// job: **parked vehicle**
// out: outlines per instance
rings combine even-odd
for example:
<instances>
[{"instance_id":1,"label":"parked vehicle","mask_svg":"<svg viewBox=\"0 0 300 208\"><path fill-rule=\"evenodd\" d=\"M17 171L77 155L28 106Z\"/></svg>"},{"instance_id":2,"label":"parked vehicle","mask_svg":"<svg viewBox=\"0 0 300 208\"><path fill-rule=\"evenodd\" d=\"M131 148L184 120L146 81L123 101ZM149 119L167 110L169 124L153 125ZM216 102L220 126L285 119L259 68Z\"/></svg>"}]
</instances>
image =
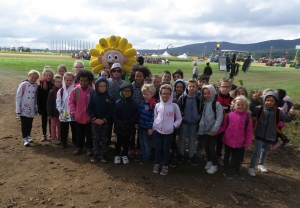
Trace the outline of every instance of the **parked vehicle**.
<instances>
[{"instance_id":1,"label":"parked vehicle","mask_svg":"<svg viewBox=\"0 0 300 208\"><path fill-rule=\"evenodd\" d=\"M300 67L300 62L296 62L295 67L297 69L299 69Z\"/></svg>"}]
</instances>

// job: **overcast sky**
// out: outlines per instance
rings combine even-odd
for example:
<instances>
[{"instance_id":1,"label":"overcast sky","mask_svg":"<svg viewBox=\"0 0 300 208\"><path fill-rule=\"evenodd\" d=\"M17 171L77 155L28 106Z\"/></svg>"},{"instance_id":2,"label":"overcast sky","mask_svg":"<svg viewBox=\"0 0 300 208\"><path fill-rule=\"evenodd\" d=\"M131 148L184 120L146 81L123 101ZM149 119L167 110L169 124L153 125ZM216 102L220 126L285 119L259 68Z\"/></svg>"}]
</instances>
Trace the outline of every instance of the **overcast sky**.
<instances>
[{"instance_id":1,"label":"overcast sky","mask_svg":"<svg viewBox=\"0 0 300 208\"><path fill-rule=\"evenodd\" d=\"M137 49L157 49L160 44L160 49L166 48L170 43L175 47L211 41L225 41L233 43L255 43L267 40L284 39L296 39L300 37L300 20L299 16L300 0L294 0L225 0L221 1L217 0L153 0L149 1L133 0L57 0L0 0L0 47L21 46L33 48L51 48L51 40L76 40L89 41L93 47L99 39L114 35L124 37Z\"/></svg>"}]
</instances>

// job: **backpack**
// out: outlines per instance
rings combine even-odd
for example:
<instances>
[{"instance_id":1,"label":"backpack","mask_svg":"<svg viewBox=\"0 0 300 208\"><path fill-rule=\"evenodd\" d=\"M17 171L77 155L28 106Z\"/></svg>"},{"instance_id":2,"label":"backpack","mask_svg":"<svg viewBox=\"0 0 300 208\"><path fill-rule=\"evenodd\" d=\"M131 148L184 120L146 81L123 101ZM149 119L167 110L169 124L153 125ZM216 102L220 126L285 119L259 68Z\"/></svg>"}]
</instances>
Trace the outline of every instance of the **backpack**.
<instances>
[{"instance_id":1,"label":"backpack","mask_svg":"<svg viewBox=\"0 0 300 208\"><path fill-rule=\"evenodd\" d=\"M179 97L182 97L181 102L182 107L181 111L184 111L185 107L186 101L187 96L186 95L182 95ZM200 111L201 101L198 97L197 95L196 98L196 102L197 106L198 114L200 114Z\"/></svg>"},{"instance_id":2,"label":"backpack","mask_svg":"<svg viewBox=\"0 0 300 208\"><path fill-rule=\"evenodd\" d=\"M78 102L80 90L78 87L75 87L75 96L76 104ZM94 91L95 90L91 87L90 86L89 90L91 97L93 95Z\"/></svg>"},{"instance_id":3,"label":"backpack","mask_svg":"<svg viewBox=\"0 0 300 208\"><path fill-rule=\"evenodd\" d=\"M294 105L293 102L289 101L285 101L283 102L287 104L287 114Z\"/></svg>"}]
</instances>

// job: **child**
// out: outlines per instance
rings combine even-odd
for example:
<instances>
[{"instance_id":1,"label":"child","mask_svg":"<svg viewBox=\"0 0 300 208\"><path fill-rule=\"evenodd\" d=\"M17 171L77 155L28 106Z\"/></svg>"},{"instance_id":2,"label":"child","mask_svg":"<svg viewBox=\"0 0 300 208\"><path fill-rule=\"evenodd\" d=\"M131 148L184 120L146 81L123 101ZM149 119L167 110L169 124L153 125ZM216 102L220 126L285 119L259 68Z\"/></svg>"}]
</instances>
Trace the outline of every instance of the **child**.
<instances>
[{"instance_id":1,"label":"child","mask_svg":"<svg viewBox=\"0 0 300 208\"><path fill-rule=\"evenodd\" d=\"M160 89L160 97L161 97L160 101L156 106L154 110L154 121L153 126L155 142L156 142L155 159L155 163L153 171L155 173L159 173L161 158L163 152L163 165L160 174L163 175L167 175L168 171L168 167L170 154L169 153L174 129L178 128L182 120L181 114L178 106L172 102L172 87L169 85L162 85Z\"/></svg>"},{"instance_id":2,"label":"child","mask_svg":"<svg viewBox=\"0 0 300 208\"><path fill-rule=\"evenodd\" d=\"M159 91L161 84L162 79L161 76L158 75L154 75L152 79L152 83L154 86L156 90L156 93L154 97L158 100L160 99L159 96Z\"/></svg>"},{"instance_id":3,"label":"child","mask_svg":"<svg viewBox=\"0 0 300 208\"><path fill-rule=\"evenodd\" d=\"M183 73L184 72L180 69L178 69L174 71L172 75L174 83L177 79L183 79L184 78Z\"/></svg>"},{"instance_id":4,"label":"child","mask_svg":"<svg viewBox=\"0 0 300 208\"><path fill-rule=\"evenodd\" d=\"M82 61L78 60L76 60L73 65L73 68L75 79L80 69L84 69L84 63Z\"/></svg>"},{"instance_id":5,"label":"child","mask_svg":"<svg viewBox=\"0 0 300 208\"><path fill-rule=\"evenodd\" d=\"M69 124L71 126L72 138L72 142L75 146L76 142L75 117L70 113L70 109L68 103L69 97L71 93L71 92L74 88L74 82L75 82L73 73L67 72L64 75L62 84L62 88L57 92L56 107L59 113L59 119L61 123L61 129L60 133L61 137L61 148L64 149L67 147L67 141L69 128Z\"/></svg>"},{"instance_id":6,"label":"child","mask_svg":"<svg viewBox=\"0 0 300 208\"><path fill-rule=\"evenodd\" d=\"M114 162L117 164L121 164L121 147L122 149L122 158L123 164L129 164L128 155L129 145L131 136L135 130L134 124L137 118L138 112L138 107L132 98L133 91L133 87L130 83L126 83L120 86L120 99L116 101L116 107L113 115L114 127L114 131L116 135L115 152L115 158Z\"/></svg>"},{"instance_id":7,"label":"child","mask_svg":"<svg viewBox=\"0 0 300 208\"><path fill-rule=\"evenodd\" d=\"M20 84L17 90L16 97L16 113L19 117L20 115L21 124L21 128L24 145L25 146L29 146L29 143L33 141L31 137L30 136L32 128L33 118L36 114L38 109L37 106L37 95L38 85L36 82L40 75L39 71L34 70L30 70L28 74L28 78Z\"/></svg>"},{"instance_id":8,"label":"child","mask_svg":"<svg viewBox=\"0 0 300 208\"><path fill-rule=\"evenodd\" d=\"M162 82L166 84L170 84L171 78L171 73L169 71L165 70L164 72L163 70L162 78Z\"/></svg>"},{"instance_id":9,"label":"child","mask_svg":"<svg viewBox=\"0 0 300 208\"><path fill-rule=\"evenodd\" d=\"M242 86L240 87L239 87L235 90L234 95L234 97L241 96L242 95L246 97L247 99L248 97L248 93L246 88Z\"/></svg>"},{"instance_id":10,"label":"child","mask_svg":"<svg viewBox=\"0 0 300 208\"><path fill-rule=\"evenodd\" d=\"M191 78L187 83L188 93L182 95L179 99L177 103L178 105L183 119L180 128L179 140L178 145L179 148L178 163L182 163L184 157L184 153L186 141L186 137L188 133L188 136L189 162L194 166L198 166L195 160L194 152L195 148L195 142L197 135L197 131L199 123L200 117L199 111L200 101L200 96L197 92L197 81Z\"/></svg>"},{"instance_id":11,"label":"child","mask_svg":"<svg viewBox=\"0 0 300 208\"><path fill-rule=\"evenodd\" d=\"M220 103L214 100L216 94L215 89L212 85L207 85L202 88L201 97L202 95L201 108L200 110L201 114L201 118L199 123L199 127L198 134L203 138L207 160L205 168L209 174L213 174L218 171L217 161L218 159L216 153L215 147L217 140L217 134L223 120L223 111L222 107Z\"/></svg>"},{"instance_id":12,"label":"child","mask_svg":"<svg viewBox=\"0 0 300 208\"><path fill-rule=\"evenodd\" d=\"M42 132L43 134L40 140L41 142L46 141L46 136L48 119L47 112L47 101L49 92L52 88L54 86L52 81L54 74L52 70L49 66L45 66L43 71L42 73L42 77L40 81L40 85L38 89L37 99L38 111L40 116L41 114L42 128ZM51 137L50 125L49 125L49 129L50 137ZM49 123L50 124L50 120Z\"/></svg>"},{"instance_id":13,"label":"child","mask_svg":"<svg viewBox=\"0 0 300 208\"><path fill-rule=\"evenodd\" d=\"M231 79L225 78L223 78L219 80L219 92L216 96L215 94L215 100L219 102L222 106L226 114L230 112L230 106L233 99L230 95L229 91L230 92L232 88L232 83ZM224 164L221 158L222 154L223 143L222 140L223 132L222 134L218 134L218 137L216 145L216 154L218 158L218 162L220 166L223 166Z\"/></svg>"},{"instance_id":14,"label":"child","mask_svg":"<svg viewBox=\"0 0 300 208\"><path fill-rule=\"evenodd\" d=\"M101 70L101 71L99 75L99 77L102 76L107 79L110 78L109 70L108 69L105 69Z\"/></svg>"},{"instance_id":15,"label":"child","mask_svg":"<svg viewBox=\"0 0 300 208\"><path fill-rule=\"evenodd\" d=\"M67 71L67 69L65 65L64 64L60 64L57 68L57 72L62 78Z\"/></svg>"},{"instance_id":16,"label":"child","mask_svg":"<svg viewBox=\"0 0 300 208\"><path fill-rule=\"evenodd\" d=\"M149 163L150 162L151 140L151 136L153 133L153 129L152 129L154 117L154 111L155 105L158 101L153 97L155 93L155 89L153 85L151 84L144 84L141 90L144 98L144 102L139 103L139 108L138 125L136 125L136 129L138 129L138 138L140 143L141 153L141 163L139 164L145 165Z\"/></svg>"},{"instance_id":17,"label":"child","mask_svg":"<svg viewBox=\"0 0 300 208\"><path fill-rule=\"evenodd\" d=\"M242 95L235 98L232 102L231 109L233 110L228 114L227 114L221 127L218 133L225 132L222 140L225 145L224 164L224 176L228 179L233 179L232 175L229 169L229 161L231 154L235 165L234 169L236 174L239 179L245 179L241 172L241 168L244 157L244 151L250 149L251 144L252 140L252 120L249 115L248 110L248 102L246 97Z\"/></svg>"},{"instance_id":18,"label":"child","mask_svg":"<svg viewBox=\"0 0 300 208\"><path fill-rule=\"evenodd\" d=\"M145 66L136 64L137 65L133 65L131 71L131 77L132 75L134 81L133 82L132 84L133 88L133 93L132 98L135 102L138 105L142 103L143 103L144 99L141 89L144 83L145 78L150 76L151 73L149 69ZM130 147L130 153L132 157L135 153L136 154L135 161L141 161L140 143L140 141L137 137L137 145L135 145L135 131L131 138ZM136 149L136 153L135 151Z\"/></svg>"},{"instance_id":19,"label":"child","mask_svg":"<svg viewBox=\"0 0 300 208\"><path fill-rule=\"evenodd\" d=\"M82 151L84 143L87 149L87 155L91 157L93 153L92 150L93 144L92 140L91 125L91 119L87 112L87 107L90 97L95 92L91 85L94 79L93 73L85 69L81 69L78 73L76 78L79 85L71 91L71 93L68 102L70 109L71 115L75 117L76 137L76 147L73 153L75 155L80 155Z\"/></svg>"},{"instance_id":20,"label":"child","mask_svg":"<svg viewBox=\"0 0 300 208\"><path fill-rule=\"evenodd\" d=\"M198 68L197 63L195 60L193 63L194 67L193 68L193 73L192 77L193 79L197 79L200 71L199 66Z\"/></svg>"},{"instance_id":21,"label":"child","mask_svg":"<svg viewBox=\"0 0 300 208\"><path fill-rule=\"evenodd\" d=\"M52 143L55 144L59 145L61 143L60 140L60 128L59 113L57 109L56 108L56 102L57 94L58 90L62 87L62 76L58 74L56 74L53 79L53 83L54 85L50 91L48 95L47 104L47 111L48 119L50 119L51 127L51 135ZM57 132L56 130L57 127Z\"/></svg>"},{"instance_id":22,"label":"child","mask_svg":"<svg viewBox=\"0 0 300 208\"><path fill-rule=\"evenodd\" d=\"M98 162L99 158L99 154L101 154L101 162L106 163L108 162L106 154L107 152L109 137L108 139L109 133L109 128L112 118L113 113L115 106L115 102L113 96L108 92L108 88L109 84L107 79L101 76L96 80L95 87L95 93L91 97L88 104L88 114L92 121L92 134L94 150L94 155L90 162ZM101 152L100 149L100 142L101 144Z\"/></svg>"},{"instance_id":23,"label":"child","mask_svg":"<svg viewBox=\"0 0 300 208\"><path fill-rule=\"evenodd\" d=\"M205 75L201 75L197 78L198 86L198 90L201 92L202 87L209 84L209 77Z\"/></svg>"},{"instance_id":24,"label":"child","mask_svg":"<svg viewBox=\"0 0 300 208\"><path fill-rule=\"evenodd\" d=\"M255 92L252 97L250 105L250 109L254 115L258 117L257 125L254 131L255 139L255 149L252 156L250 165L248 170L249 176L256 176L255 171L255 166L259 156L258 169L262 172L267 172L266 166L264 166L267 154L271 146L277 138L277 132L276 127L280 121L285 122L289 122L295 118L296 113L292 107L287 115L283 113L277 108L278 98L277 94L273 91L269 91L263 98L263 103L264 103L263 107L257 107L257 101L259 96L259 92Z\"/></svg>"}]
</instances>

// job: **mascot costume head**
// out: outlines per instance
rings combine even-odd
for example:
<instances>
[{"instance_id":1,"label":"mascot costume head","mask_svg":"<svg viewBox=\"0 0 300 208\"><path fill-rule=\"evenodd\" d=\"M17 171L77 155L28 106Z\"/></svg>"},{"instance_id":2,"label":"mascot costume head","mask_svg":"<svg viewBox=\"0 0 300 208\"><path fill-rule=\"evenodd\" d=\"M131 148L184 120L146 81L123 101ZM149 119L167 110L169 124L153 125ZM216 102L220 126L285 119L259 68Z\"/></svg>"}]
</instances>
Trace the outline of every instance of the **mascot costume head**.
<instances>
[{"instance_id":1,"label":"mascot costume head","mask_svg":"<svg viewBox=\"0 0 300 208\"><path fill-rule=\"evenodd\" d=\"M90 65L94 74L98 74L103 69L110 69L114 63L120 63L124 72L129 73L131 69L132 65L136 63L136 53L137 55L136 49L132 48L132 44L128 43L128 39L113 35L107 38L101 38L98 44L96 44L95 48L90 49L91 58Z\"/></svg>"}]
</instances>

